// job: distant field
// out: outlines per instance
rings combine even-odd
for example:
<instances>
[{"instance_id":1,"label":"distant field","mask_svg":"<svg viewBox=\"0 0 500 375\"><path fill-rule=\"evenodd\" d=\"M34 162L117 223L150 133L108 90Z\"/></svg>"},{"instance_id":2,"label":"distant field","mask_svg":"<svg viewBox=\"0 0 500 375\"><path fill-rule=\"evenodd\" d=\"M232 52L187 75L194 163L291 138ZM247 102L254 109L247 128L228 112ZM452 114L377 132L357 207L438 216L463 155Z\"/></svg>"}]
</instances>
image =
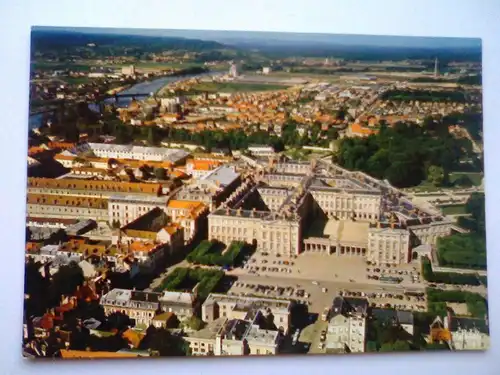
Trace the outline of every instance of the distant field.
<instances>
[{"instance_id":1,"label":"distant field","mask_svg":"<svg viewBox=\"0 0 500 375\"><path fill-rule=\"evenodd\" d=\"M120 68L126 66L134 65L136 69L151 69L155 70L172 69L178 69L196 67L201 67L204 65L200 63L189 63L189 62L181 64L180 63L158 62L140 62L132 64L128 63L129 64L119 64L107 65L111 67Z\"/></svg>"},{"instance_id":2,"label":"distant field","mask_svg":"<svg viewBox=\"0 0 500 375\"><path fill-rule=\"evenodd\" d=\"M74 84L76 85L81 84L85 84L91 82L92 82L93 79L88 77L63 77L62 79L69 84Z\"/></svg>"},{"instance_id":3,"label":"distant field","mask_svg":"<svg viewBox=\"0 0 500 375\"><path fill-rule=\"evenodd\" d=\"M95 65L90 63L88 64L76 64L70 63L48 62L32 62L31 65L32 70L36 69L43 70L62 70L69 69L75 71L90 71L90 68Z\"/></svg>"},{"instance_id":4,"label":"distant field","mask_svg":"<svg viewBox=\"0 0 500 375\"><path fill-rule=\"evenodd\" d=\"M465 206L466 205L449 205L445 206L441 206L440 208L442 211L444 215L456 215L467 214L467 212Z\"/></svg>"},{"instance_id":5,"label":"distant field","mask_svg":"<svg viewBox=\"0 0 500 375\"><path fill-rule=\"evenodd\" d=\"M271 84L247 83L241 83L225 82L221 83L211 82L205 82L193 86L194 90L209 92L239 92L262 91L269 91L286 89L288 86Z\"/></svg>"}]
</instances>

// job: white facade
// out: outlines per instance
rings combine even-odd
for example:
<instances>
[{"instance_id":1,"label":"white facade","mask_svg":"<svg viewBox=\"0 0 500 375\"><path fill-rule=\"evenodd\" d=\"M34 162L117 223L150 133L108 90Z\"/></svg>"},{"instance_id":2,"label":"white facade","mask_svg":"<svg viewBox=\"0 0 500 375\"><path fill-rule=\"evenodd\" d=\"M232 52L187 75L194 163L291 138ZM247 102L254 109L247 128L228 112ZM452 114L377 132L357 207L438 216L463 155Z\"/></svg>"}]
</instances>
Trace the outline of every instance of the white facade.
<instances>
[{"instance_id":1,"label":"white facade","mask_svg":"<svg viewBox=\"0 0 500 375\"><path fill-rule=\"evenodd\" d=\"M286 256L298 255L301 248L300 222L296 220L280 218L262 217L262 213L250 211L225 210L221 209L214 212L208 216L209 234L209 239L215 239L227 244L233 241L244 241L251 244L256 239L258 251L265 251L274 254L278 254Z\"/></svg>"},{"instance_id":2,"label":"white facade","mask_svg":"<svg viewBox=\"0 0 500 375\"><path fill-rule=\"evenodd\" d=\"M150 161L169 161L175 164L185 160L189 154L185 151L180 149L173 149L157 147L150 147L127 145L120 145L100 143L88 143L89 148L97 157L121 159L128 159Z\"/></svg>"},{"instance_id":3,"label":"white facade","mask_svg":"<svg viewBox=\"0 0 500 375\"><path fill-rule=\"evenodd\" d=\"M490 338L487 334L480 331L476 329L460 329L452 333L452 343L456 351L457 350L485 350L489 348L490 344Z\"/></svg>"},{"instance_id":4,"label":"white facade","mask_svg":"<svg viewBox=\"0 0 500 375\"><path fill-rule=\"evenodd\" d=\"M408 230L388 227L382 228L372 227L374 228L369 228L368 237L368 243L367 260L368 260L377 264L398 264L407 263L411 260L410 253L410 234Z\"/></svg>"},{"instance_id":5,"label":"white facade","mask_svg":"<svg viewBox=\"0 0 500 375\"><path fill-rule=\"evenodd\" d=\"M332 218L335 217L342 219L348 219L352 218L370 220L376 220L379 218L381 198L380 194L365 194L361 193L322 189L311 189L311 193L315 200L328 217Z\"/></svg>"},{"instance_id":6,"label":"white facade","mask_svg":"<svg viewBox=\"0 0 500 375\"><path fill-rule=\"evenodd\" d=\"M98 221L108 221L108 208L96 208L72 206L53 205L43 204L34 204L28 203L27 208L28 216L35 217L50 218L73 219L92 219Z\"/></svg>"},{"instance_id":7,"label":"white facade","mask_svg":"<svg viewBox=\"0 0 500 375\"><path fill-rule=\"evenodd\" d=\"M109 224L118 221L121 226L125 225L131 222L155 208L165 209L167 197L140 197L131 195L129 196L114 196L110 197L108 205L108 216Z\"/></svg>"},{"instance_id":8,"label":"white facade","mask_svg":"<svg viewBox=\"0 0 500 375\"><path fill-rule=\"evenodd\" d=\"M275 151L273 147L271 146L248 146L248 151L254 155L263 157L267 156L271 156L275 155Z\"/></svg>"},{"instance_id":9,"label":"white facade","mask_svg":"<svg viewBox=\"0 0 500 375\"><path fill-rule=\"evenodd\" d=\"M326 345L327 349L336 349L343 350L346 346L349 348L350 352L357 353L365 352L366 322L366 318L361 316L355 315L351 316L337 315L331 319L328 325Z\"/></svg>"}]
</instances>

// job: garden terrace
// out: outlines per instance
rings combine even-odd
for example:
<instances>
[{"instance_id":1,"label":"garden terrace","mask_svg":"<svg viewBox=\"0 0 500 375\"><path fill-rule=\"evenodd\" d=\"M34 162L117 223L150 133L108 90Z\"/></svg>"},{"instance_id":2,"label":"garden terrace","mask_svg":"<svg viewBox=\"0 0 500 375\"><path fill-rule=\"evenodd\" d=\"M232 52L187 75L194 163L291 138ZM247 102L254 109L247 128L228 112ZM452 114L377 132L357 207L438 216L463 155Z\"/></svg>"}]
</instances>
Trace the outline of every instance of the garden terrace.
<instances>
[{"instance_id":1,"label":"garden terrace","mask_svg":"<svg viewBox=\"0 0 500 375\"><path fill-rule=\"evenodd\" d=\"M205 299L218 285L224 274L224 272L216 270L181 268L177 268L163 280L160 286L155 289L155 291L160 292L164 290L175 291L187 291L191 292L196 285L197 287L197 294L201 299Z\"/></svg>"},{"instance_id":2,"label":"garden terrace","mask_svg":"<svg viewBox=\"0 0 500 375\"><path fill-rule=\"evenodd\" d=\"M234 266L238 259L242 251L245 247L245 242L235 241L231 242L228 248L224 250L224 244L216 241L211 241L205 240L200 243L186 258L190 263L207 265L230 266Z\"/></svg>"}]
</instances>

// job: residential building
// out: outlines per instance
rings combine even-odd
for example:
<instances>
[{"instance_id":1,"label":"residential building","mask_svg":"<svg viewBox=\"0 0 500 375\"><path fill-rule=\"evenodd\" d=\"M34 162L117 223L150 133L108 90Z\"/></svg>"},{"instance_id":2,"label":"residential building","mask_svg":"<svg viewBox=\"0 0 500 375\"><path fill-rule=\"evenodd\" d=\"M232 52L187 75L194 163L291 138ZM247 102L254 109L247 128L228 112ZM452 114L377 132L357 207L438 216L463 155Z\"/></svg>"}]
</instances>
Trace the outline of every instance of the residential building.
<instances>
[{"instance_id":1,"label":"residential building","mask_svg":"<svg viewBox=\"0 0 500 375\"><path fill-rule=\"evenodd\" d=\"M489 327L487 319L478 319L472 318L451 316L450 314L444 318L444 327L451 333L451 343L454 350L485 350L489 348L490 344Z\"/></svg>"},{"instance_id":2,"label":"residential building","mask_svg":"<svg viewBox=\"0 0 500 375\"><path fill-rule=\"evenodd\" d=\"M252 155L260 157L268 157L273 156L275 155L275 151L274 147L270 146L262 145L252 145L248 147L248 150Z\"/></svg>"},{"instance_id":3,"label":"residential building","mask_svg":"<svg viewBox=\"0 0 500 375\"><path fill-rule=\"evenodd\" d=\"M279 331L266 329L262 324L264 317L262 312L257 310L249 312L241 319L233 319L222 317L208 323L207 327L199 331L189 333L184 339L189 342L192 354L196 356L205 356L209 355L222 356L263 355L277 355L279 350L280 336Z\"/></svg>"},{"instance_id":4,"label":"residential building","mask_svg":"<svg viewBox=\"0 0 500 375\"><path fill-rule=\"evenodd\" d=\"M158 196L161 194L162 188L161 184L151 183L120 182L116 181L76 179L60 179L38 178L28 178L28 193L62 195L70 195L100 198L108 198L112 196L121 195Z\"/></svg>"},{"instance_id":5,"label":"residential building","mask_svg":"<svg viewBox=\"0 0 500 375\"><path fill-rule=\"evenodd\" d=\"M150 161L168 161L175 165L183 163L189 155L189 153L181 149L173 149L158 147L150 147L130 145L123 145L100 143L89 143L82 147L82 150L90 150L98 157L106 158L127 159Z\"/></svg>"},{"instance_id":6,"label":"residential building","mask_svg":"<svg viewBox=\"0 0 500 375\"><path fill-rule=\"evenodd\" d=\"M161 293L139 291L122 289L114 289L101 297L100 303L103 307L106 315L116 312L121 312L126 314L132 319L134 319L137 325L148 327L159 309L159 300Z\"/></svg>"},{"instance_id":7,"label":"residential building","mask_svg":"<svg viewBox=\"0 0 500 375\"><path fill-rule=\"evenodd\" d=\"M156 208L164 209L169 196L163 196L159 197L155 196L129 195L113 195L109 197L108 205L109 223L117 222L121 225L125 225L135 220L146 213Z\"/></svg>"},{"instance_id":8,"label":"residential building","mask_svg":"<svg viewBox=\"0 0 500 375\"><path fill-rule=\"evenodd\" d=\"M170 313L175 315L181 320L191 317L194 313L196 298L194 294L190 293L180 292L164 291L163 293L149 292L115 288L110 291L101 297L100 303L103 307L106 314L108 315L114 312L122 312L128 315L130 318L135 319L136 324L144 326L149 326L155 321L166 321L164 313Z\"/></svg>"},{"instance_id":9,"label":"residential building","mask_svg":"<svg viewBox=\"0 0 500 375\"><path fill-rule=\"evenodd\" d=\"M94 219L98 221L108 221L108 203L106 199L92 197L36 193L32 193L28 192L27 197L27 214L32 217L49 218L80 219Z\"/></svg>"},{"instance_id":10,"label":"residential building","mask_svg":"<svg viewBox=\"0 0 500 375\"><path fill-rule=\"evenodd\" d=\"M197 302L196 291L192 292L184 292L164 291L159 299L160 305L160 309L168 313L173 313L180 321L185 320L191 318L195 314L195 310L197 306Z\"/></svg>"},{"instance_id":11,"label":"residential building","mask_svg":"<svg viewBox=\"0 0 500 375\"><path fill-rule=\"evenodd\" d=\"M326 344L327 349L334 350L347 351L353 353L365 352L366 325L367 317L368 301L363 298L355 298L335 297L331 310L331 317L328 326Z\"/></svg>"},{"instance_id":12,"label":"residential building","mask_svg":"<svg viewBox=\"0 0 500 375\"><path fill-rule=\"evenodd\" d=\"M291 319L291 309L292 303L288 300L272 299L268 298L250 297L217 294L211 293L202 306L202 319L206 322L211 322L221 317L232 319L243 319L247 315L249 311L260 311L265 314L271 313L274 318L274 325L286 335L289 331Z\"/></svg>"}]
</instances>

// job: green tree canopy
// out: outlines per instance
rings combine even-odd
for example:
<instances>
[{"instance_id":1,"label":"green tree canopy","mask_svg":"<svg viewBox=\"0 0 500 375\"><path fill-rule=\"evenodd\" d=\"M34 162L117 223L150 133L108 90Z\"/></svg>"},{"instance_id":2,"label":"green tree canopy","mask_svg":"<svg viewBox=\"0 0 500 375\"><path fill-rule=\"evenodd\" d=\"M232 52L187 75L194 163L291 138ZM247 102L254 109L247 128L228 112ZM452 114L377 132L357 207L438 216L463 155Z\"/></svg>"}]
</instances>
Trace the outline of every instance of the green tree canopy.
<instances>
[{"instance_id":1,"label":"green tree canopy","mask_svg":"<svg viewBox=\"0 0 500 375\"><path fill-rule=\"evenodd\" d=\"M410 348L410 344L406 341L401 341L399 340L392 343L389 342L384 344L380 347L380 352L392 352L397 351L399 352L408 351L412 348Z\"/></svg>"},{"instance_id":2,"label":"green tree canopy","mask_svg":"<svg viewBox=\"0 0 500 375\"><path fill-rule=\"evenodd\" d=\"M444 181L444 171L442 167L434 165L431 165L428 169L427 178L433 185L438 187L442 185Z\"/></svg>"}]
</instances>

